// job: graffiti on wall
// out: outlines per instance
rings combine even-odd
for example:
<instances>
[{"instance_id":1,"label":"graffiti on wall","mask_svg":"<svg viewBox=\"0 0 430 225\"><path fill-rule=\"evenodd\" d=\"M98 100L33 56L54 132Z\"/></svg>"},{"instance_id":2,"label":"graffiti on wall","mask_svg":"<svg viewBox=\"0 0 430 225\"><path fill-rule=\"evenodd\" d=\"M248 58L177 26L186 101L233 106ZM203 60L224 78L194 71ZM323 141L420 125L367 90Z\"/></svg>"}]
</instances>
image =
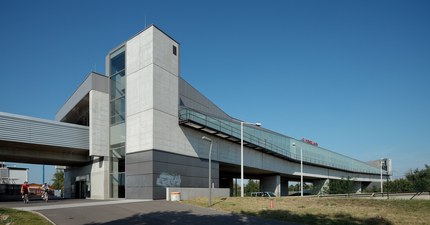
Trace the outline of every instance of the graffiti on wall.
<instances>
[{"instance_id":1,"label":"graffiti on wall","mask_svg":"<svg viewBox=\"0 0 430 225\"><path fill-rule=\"evenodd\" d=\"M162 173L161 173L157 179L156 183L158 186L169 187L179 187L181 183L181 176L176 174L172 174L164 172Z\"/></svg>"}]
</instances>

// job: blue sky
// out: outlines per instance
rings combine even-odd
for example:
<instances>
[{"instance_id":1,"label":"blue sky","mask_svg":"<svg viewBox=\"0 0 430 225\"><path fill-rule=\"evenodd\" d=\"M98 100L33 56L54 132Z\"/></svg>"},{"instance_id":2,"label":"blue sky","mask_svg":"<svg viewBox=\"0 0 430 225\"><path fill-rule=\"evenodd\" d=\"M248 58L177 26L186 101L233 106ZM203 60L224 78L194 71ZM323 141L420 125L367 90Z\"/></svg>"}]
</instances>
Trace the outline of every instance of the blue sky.
<instances>
[{"instance_id":1,"label":"blue sky","mask_svg":"<svg viewBox=\"0 0 430 225\"><path fill-rule=\"evenodd\" d=\"M243 120L261 122L265 127L298 139L305 138L318 142L320 146L364 161L387 157L393 159L395 177L401 177L410 169L421 168L430 161L430 87L430 1L224 1L17 1L0 1L0 62L1 68L0 111L50 119L92 70L104 73L104 59L109 51L153 22L181 44L181 76L207 96L232 116ZM41 167L31 167L31 178L36 182L41 179Z\"/></svg>"}]
</instances>

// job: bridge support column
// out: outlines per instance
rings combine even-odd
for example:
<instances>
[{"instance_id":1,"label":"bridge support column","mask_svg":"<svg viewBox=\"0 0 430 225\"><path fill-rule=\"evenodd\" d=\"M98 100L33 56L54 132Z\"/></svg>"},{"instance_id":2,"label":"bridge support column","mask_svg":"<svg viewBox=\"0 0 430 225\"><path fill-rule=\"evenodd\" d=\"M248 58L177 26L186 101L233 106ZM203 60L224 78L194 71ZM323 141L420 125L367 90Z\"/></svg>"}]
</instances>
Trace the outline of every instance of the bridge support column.
<instances>
[{"instance_id":1,"label":"bridge support column","mask_svg":"<svg viewBox=\"0 0 430 225\"><path fill-rule=\"evenodd\" d=\"M63 197L66 198L72 198L72 190L73 192L72 183L72 172L71 174L70 170L66 169L64 172L64 188Z\"/></svg>"},{"instance_id":2,"label":"bridge support column","mask_svg":"<svg viewBox=\"0 0 430 225\"><path fill-rule=\"evenodd\" d=\"M321 195L328 194L329 186L330 179L321 179L319 180L315 180L313 183L313 188L314 186L313 193L314 194Z\"/></svg>"},{"instance_id":3,"label":"bridge support column","mask_svg":"<svg viewBox=\"0 0 430 225\"><path fill-rule=\"evenodd\" d=\"M361 186L362 192L369 188L370 187L371 187L372 182L361 182Z\"/></svg>"},{"instance_id":4,"label":"bridge support column","mask_svg":"<svg viewBox=\"0 0 430 225\"><path fill-rule=\"evenodd\" d=\"M222 188L229 188L230 190L230 196L234 196L234 185L233 178L227 177L221 177L219 181L220 182L219 187Z\"/></svg>"},{"instance_id":5,"label":"bridge support column","mask_svg":"<svg viewBox=\"0 0 430 225\"><path fill-rule=\"evenodd\" d=\"M281 196L281 179L280 175L270 175L266 176L263 176L260 180L260 190L264 192L274 192L276 196Z\"/></svg>"},{"instance_id":6,"label":"bridge support column","mask_svg":"<svg viewBox=\"0 0 430 225\"><path fill-rule=\"evenodd\" d=\"M353 185L353 190L352 188L353 193L361 193L362 191L362 182L354 182Z\"/></svg>"},{"instance_id":7,"label":"bridge support column","mask_svg":"<svg viewBox=\"0 0 430 225\"><path fill-rule=\"evenodd\" d=\"M281 191L280 196L288 196L289 192L288 194L288 180L284 179L281 179Z\"/></svg>"}]
</instances>

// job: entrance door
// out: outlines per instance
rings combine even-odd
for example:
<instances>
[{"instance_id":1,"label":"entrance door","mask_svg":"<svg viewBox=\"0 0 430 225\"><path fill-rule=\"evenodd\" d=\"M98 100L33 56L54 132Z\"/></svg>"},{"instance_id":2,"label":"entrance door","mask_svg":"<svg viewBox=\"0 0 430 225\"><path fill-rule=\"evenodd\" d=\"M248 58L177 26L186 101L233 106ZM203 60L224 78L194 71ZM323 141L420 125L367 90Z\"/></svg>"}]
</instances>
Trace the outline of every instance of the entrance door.
<instances>
[{"instance_id":1,"label":"entrance door","mask_svg":"<svg viewBox=\"0 0 430 225\"><path fill-rule=\"evenodd\" d=\"M75 184L75 198L78 199L83 199L87 197L86 194L87 184L86 186L86 181L76 181Z\"/></svg>"}]
</instances>

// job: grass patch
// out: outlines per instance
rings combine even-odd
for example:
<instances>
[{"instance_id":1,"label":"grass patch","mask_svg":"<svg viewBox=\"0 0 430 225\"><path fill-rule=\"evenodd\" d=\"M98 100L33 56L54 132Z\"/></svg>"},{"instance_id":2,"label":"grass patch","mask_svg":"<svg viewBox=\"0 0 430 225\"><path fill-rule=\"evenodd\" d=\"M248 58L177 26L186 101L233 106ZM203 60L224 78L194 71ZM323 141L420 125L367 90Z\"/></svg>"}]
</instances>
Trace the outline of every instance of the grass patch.
<instances>
[{"instance_id":1,"label":"grass patch","mask_svg":"<svg viewBox=\"0 0 430 225\"><path fill-rule=\"evenodd\" d=\"M52 225L51 223L44 218L34 213L12 209L4 208L0 208L0 225Z\"/></svg>"},{"instance_id":2,"label":"grass patch","mask_svg":"<svg viewBox=\"0 0 430 225\"><path fill-rule=\"evenodd\" d=\"M391 225L404 224L430 224L430 201L426 200L387 200L365 199L343 198L293 197L274 198L274 208L270 210L270 200L267 198L251 198L253 197L238 198L232 197L224 200L218 199L214 199L212 208L219 210L228 211L239 214L244 214L279 220L311 225L326 224L334 225L347 224ZM199 198L188 201L184 201L185 203L207 207L207 198Z\"/></svg>"}]
</instances>

